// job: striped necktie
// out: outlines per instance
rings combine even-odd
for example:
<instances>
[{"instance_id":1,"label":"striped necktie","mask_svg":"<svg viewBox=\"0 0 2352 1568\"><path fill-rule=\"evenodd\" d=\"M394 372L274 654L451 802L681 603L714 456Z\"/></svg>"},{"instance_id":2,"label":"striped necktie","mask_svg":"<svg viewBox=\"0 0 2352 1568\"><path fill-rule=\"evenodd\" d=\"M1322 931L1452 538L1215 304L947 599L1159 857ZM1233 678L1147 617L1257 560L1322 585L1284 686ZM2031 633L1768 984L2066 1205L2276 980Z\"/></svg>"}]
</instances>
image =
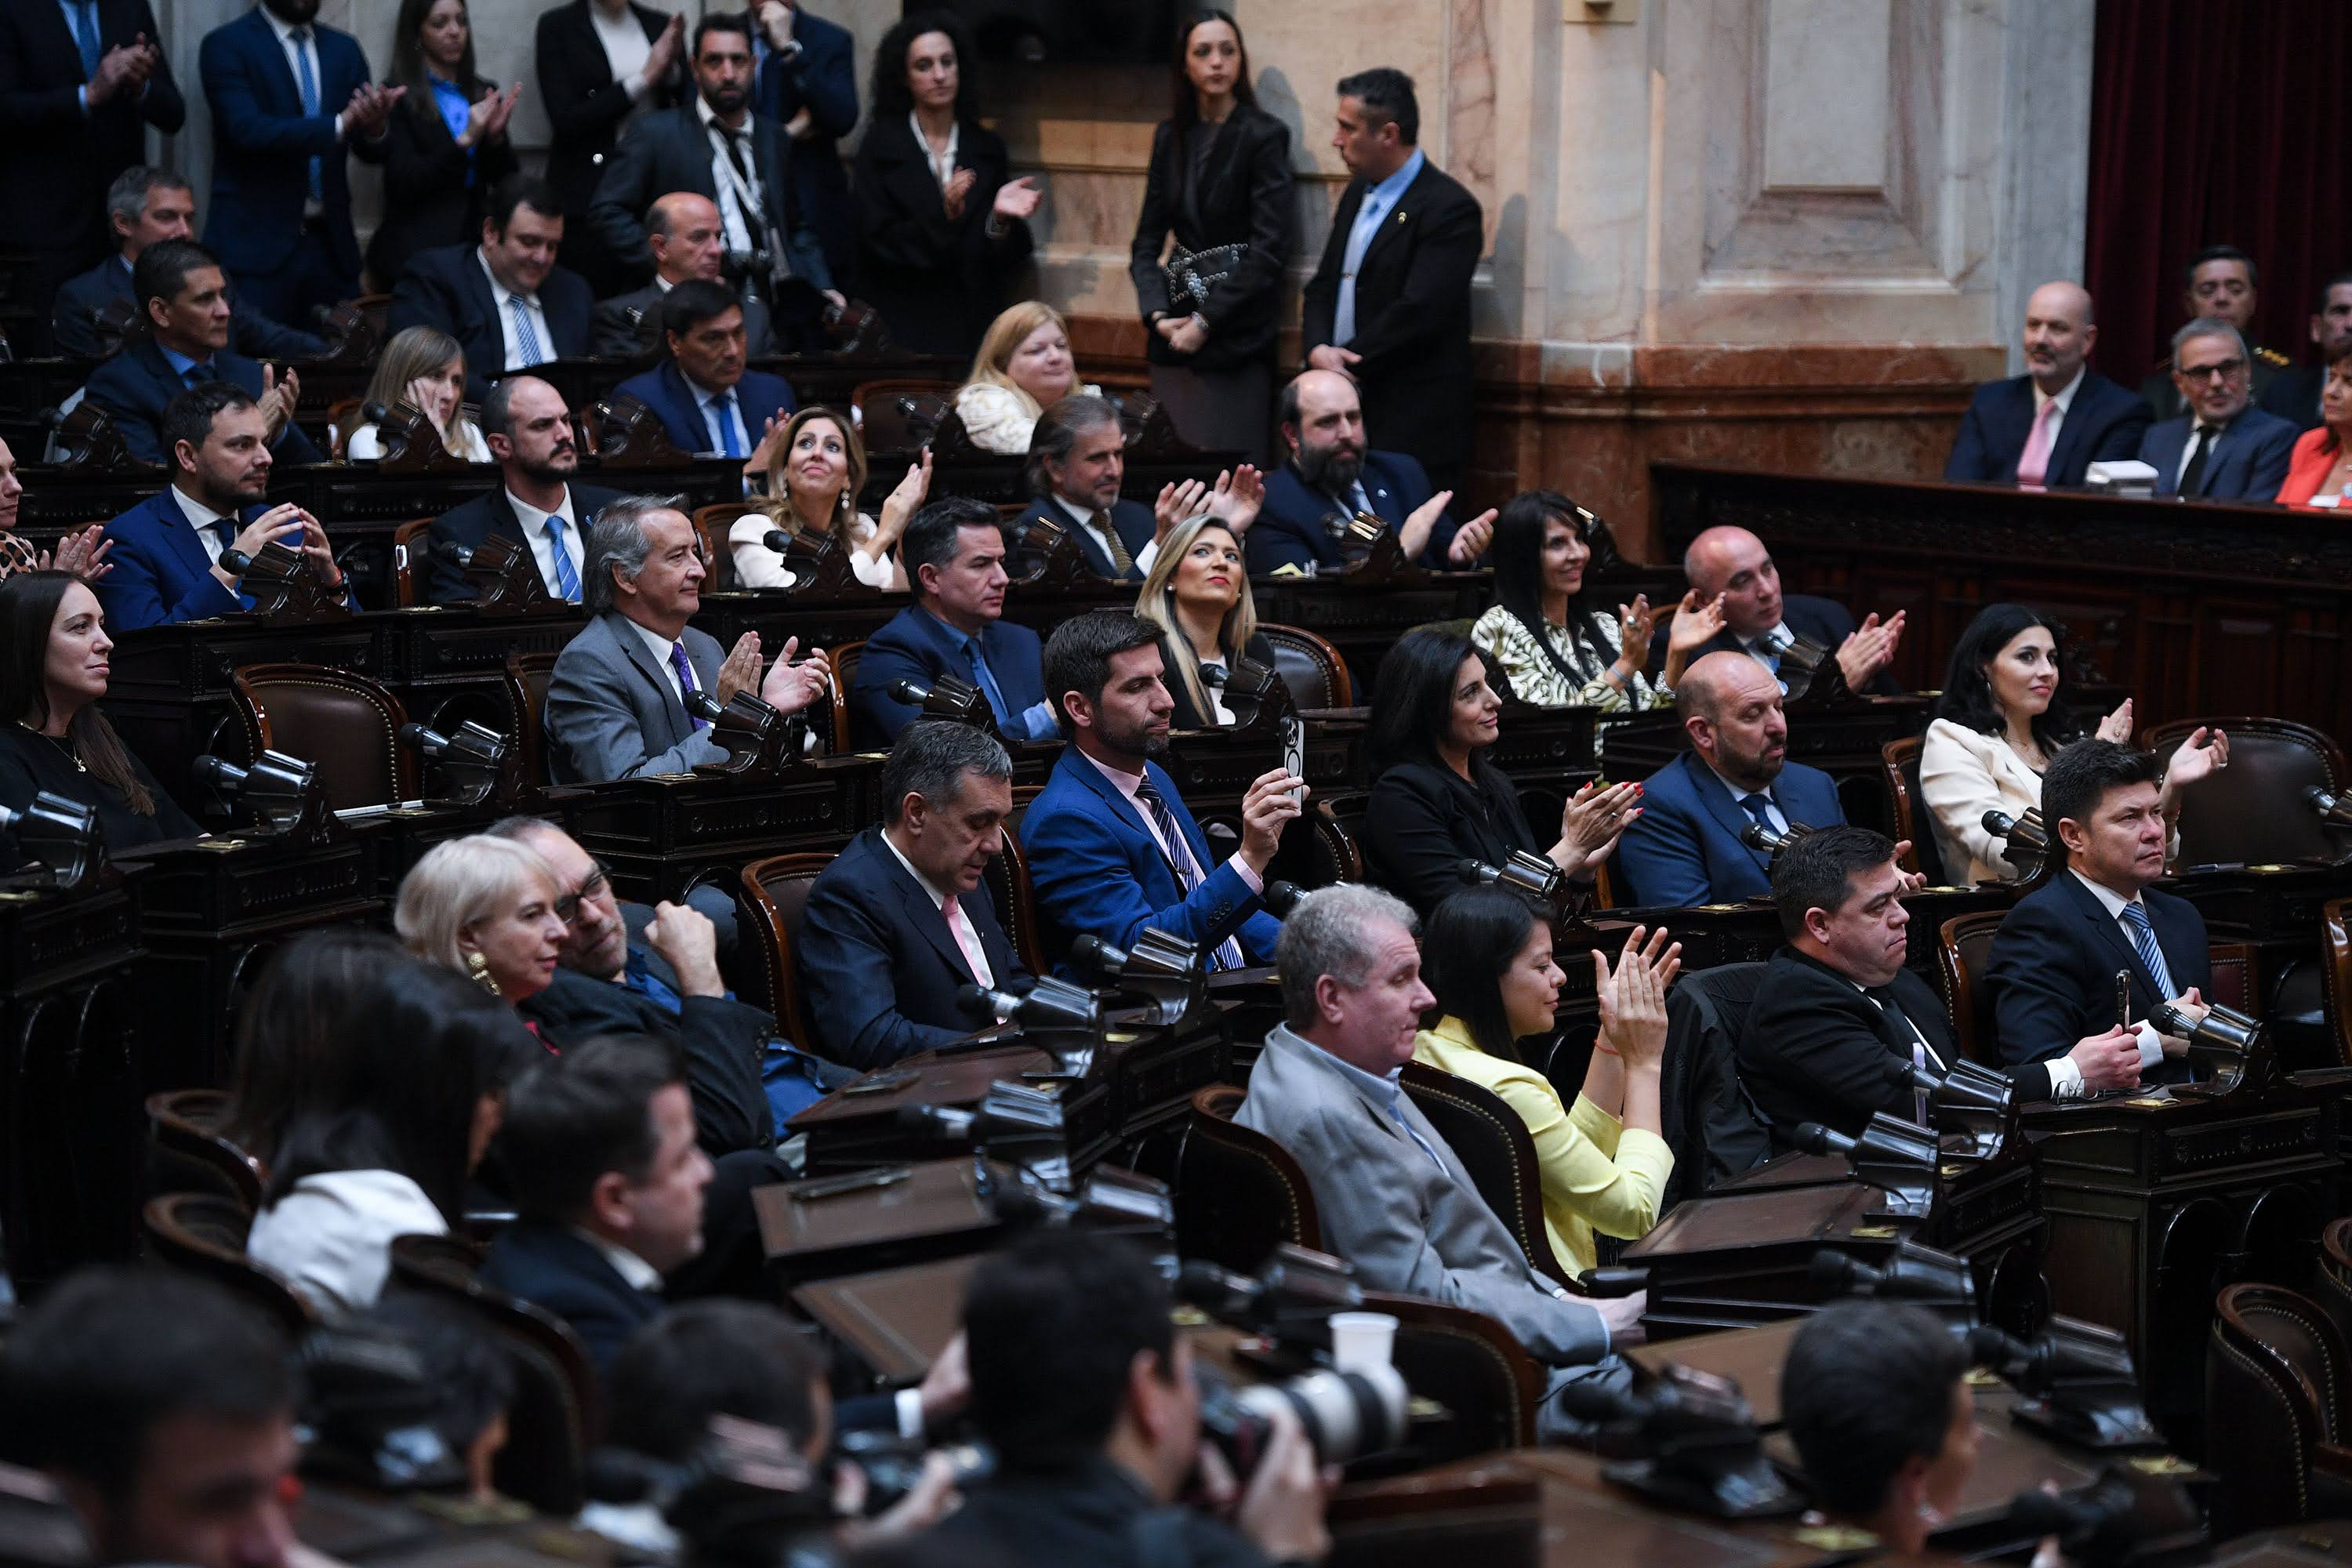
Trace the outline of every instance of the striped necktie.
<instances>
[{"instance_id":1,"label":"striped necktie","mask_svg":"<svg viewBox=\"0 0 2352 1568\"><path fill-rule=\"evenodd\" d=\"M528 369L544 363L546 359L531 320L530 310L522 298L510 293L508 298L517 352L520 363L509 368Z\"/></svg>"},{"instance_id":2,"label":"striped necktie","mask_svg":"<svg viewBox=\"0 0 2352 1568\"><path fill-rule=\"evenodd\" d=\"M1167 860L1182 893L1188 896L1206 879L1192 852L1189 842L1171 809L1147 775L1137 786L1136 798L1146 807L1168 851ZM1229 935L1213 950L1209 967L1213 971L1238 969L1246 966L1246 960L1236 940Z\"/></svg>"},{"instance_id":3,"label":"striped necktie","mask_svg":"<svg viewBox=\"0 0 2352 1568\"><path fill-rule=\"evenodd\" d=\"M564 537L564 521L560 515L549 514L544 524L544 531L550 545L551 557L555 572L555 586L560 596L569 603L579 603L581 599L581 584Z\"/></svg>"},{"instance_id":4,"label":"striped necktie","mask_svg":"<svg viewBox=\"0 0 2352 1568\"><path fill-rule=\"evenodd\" d=\"M2120 915L2130 932L2133 944L2160 998L2168 1000L2178 994L2145 907L2137 901L2124 906Z\"/></svg>"}]
</instances>

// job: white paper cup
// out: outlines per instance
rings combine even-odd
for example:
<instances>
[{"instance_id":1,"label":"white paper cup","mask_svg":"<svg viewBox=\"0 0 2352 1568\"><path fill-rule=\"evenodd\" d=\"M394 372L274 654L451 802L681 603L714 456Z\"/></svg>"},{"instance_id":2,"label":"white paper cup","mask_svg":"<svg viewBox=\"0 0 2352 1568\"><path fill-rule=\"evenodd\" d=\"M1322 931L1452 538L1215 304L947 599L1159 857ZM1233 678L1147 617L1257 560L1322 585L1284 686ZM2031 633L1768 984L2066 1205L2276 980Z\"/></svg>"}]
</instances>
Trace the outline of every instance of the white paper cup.
<instances>
[{"instance_id":1,"label":"white paper cup","mask_svg":"<svg viewBox=\"0 0 2352 1568\"><path fill-rule=\"evenodd\" d=\"M1391 1366L1397 1319L1391 1315L1371 1312L1343 1312L1333 1314L1328 1321L1331 1332L1334 1365L1342 1372Z\"/></svg>"}]
</instances>

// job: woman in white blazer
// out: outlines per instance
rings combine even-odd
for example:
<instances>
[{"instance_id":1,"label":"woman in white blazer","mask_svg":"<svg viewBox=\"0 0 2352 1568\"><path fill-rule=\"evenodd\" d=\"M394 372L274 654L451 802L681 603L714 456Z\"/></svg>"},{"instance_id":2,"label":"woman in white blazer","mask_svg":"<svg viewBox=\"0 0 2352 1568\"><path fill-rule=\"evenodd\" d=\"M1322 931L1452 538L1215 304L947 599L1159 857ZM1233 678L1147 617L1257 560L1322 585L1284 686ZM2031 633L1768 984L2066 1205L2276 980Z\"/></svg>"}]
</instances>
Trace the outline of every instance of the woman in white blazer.
<instances>
[{"instance_id":1,"label":"woman in white blazer","mask_svg":"<svg viewBox=\"0 0 2352 1568\"><path fill-rule=\"evenodd\" d=\"M2010 880L2021 874L2003 858L2004 844L1982 826L1986 812L1996 809L2013 818L2041 805L2042 777L2053 754L2074 741L2091 737L2129 745L2133 731L2133 702L2127 699L2089 731L2055 700L2064 657L2060 631L2026 605L1999 603L1980 611L1956 644L1934 718L1925 735L1920 760L1921 795L1945 868L1955 881ZM2173 753L2163 787L2162 807L2168 823L2178 821L2180 791L2227 763L2227 739L2220 731L2198 730Z\"/></svg>"}]
</instances>

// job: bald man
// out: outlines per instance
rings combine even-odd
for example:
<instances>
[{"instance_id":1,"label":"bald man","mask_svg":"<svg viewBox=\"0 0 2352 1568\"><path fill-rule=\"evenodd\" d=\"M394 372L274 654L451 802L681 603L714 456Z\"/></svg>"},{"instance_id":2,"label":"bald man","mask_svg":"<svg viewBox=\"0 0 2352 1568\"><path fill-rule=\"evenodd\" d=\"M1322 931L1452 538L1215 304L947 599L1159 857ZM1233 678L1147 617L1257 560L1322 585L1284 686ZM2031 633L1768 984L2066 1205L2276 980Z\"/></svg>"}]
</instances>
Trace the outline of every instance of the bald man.
<instances>
[{"instance_id":1,"label":"bald man","mask_svg":"<svg viewBox=\"0 0 2352 1568\"><path fill-rule=\"evenodd\" d=\"M1703 531L1685 551L1684 568L1688 585L1708 601L1722 595L1725 626L1698 651L1744 653L1771 673L1782 687L1780 650L1797 636L1833 652L1850 689L1893 696L1900 689L1886 672L1898 648L1906 618L1902 611L1884 621L1873 612L1858 628L1849 609L1832 601L1808 595L1784 595L1778 569L1762 540L1743 528L1721 525ZM1653 639L1652 668L1664 668L1667 627Z\"/></svg>"},{"instance_id":2,"label":"bald man","mask_svg":"<svg viewBox=\"0 0 2352 1568\"><path fill-rule=\"evenodd\" d=\"M2048 489L2081 486L2091 462L2134 458L2154 416L2144 398L2090 369L2087 362L2097 337L2091 296L2074 282L2054 281L2038 288L2029 300L2022 335L2028 374L1979 386L1963 419L1945 471L1947 479Z\"/></svg>"},{"instance_id":3,"label":"bald man","mask_svg":"<svg viewBox=\"0 0 2352 1568\"><path fill-rule=\"evenodd\" d=\"M715 202L694 192L674 192L658 198L647 211L646 229L656 266L655 280L642 289L602 301L596 306L593 324L593 353L600 357L638 358L651 355L661 347L661 300L675 285L691 279L719 281L725 247L723 221ZM742 292L747 356L755 357L775 353L769 307L754 294Z\"/></svg>"},{"instance_id":4,"label":"bald man","mask_svg":"<svg viewBox=\"0 0 2352 1568\"><path fill-rule=\"evenodd\" d=\"M1675 689L1676 706L1692 749L1644 781L1642 813L1622 836L1616 862L1635 905L1646 908L1690 907L1769 895L1769 855L1741 843L1740 833L1753 823L1784 835L1794 823L1819 829L1844 822L1834 785L1825 773L1787 760L1787 728L1779 682L1746 654L1717 651L1692 663Z\"/></svg>"},{"instance_id":5,"label":"bald man","mask_svg":"<svg viewBox=\"0 0 2352 1568\"><path fill-rule=\"evenodd\" d=\"M1475 564L1491 539L1496 513L1491 510L1458 526L1448 508L1454 492L1435 489L1419 461L1403 452L1370 450L1357 384L1347 374L1310 368L1285 386L1278 416L1288 461L1265 478L1264 503L1245 539L1248 566L1254 575L1287 570L1307 574L1339 572L1345 563L1341 539L1348 520L1360 512L1376 516L1396 534L1407 559L1434 570L1465 569Z\"/></svg>"}]
</instances>

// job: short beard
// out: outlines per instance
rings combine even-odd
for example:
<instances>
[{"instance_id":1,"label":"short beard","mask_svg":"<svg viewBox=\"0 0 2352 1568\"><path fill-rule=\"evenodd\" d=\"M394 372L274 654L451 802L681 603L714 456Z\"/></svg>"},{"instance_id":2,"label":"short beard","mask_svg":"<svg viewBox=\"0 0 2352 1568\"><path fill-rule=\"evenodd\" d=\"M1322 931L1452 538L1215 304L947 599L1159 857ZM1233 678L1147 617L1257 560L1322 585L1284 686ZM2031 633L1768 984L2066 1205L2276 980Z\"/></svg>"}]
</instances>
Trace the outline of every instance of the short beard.
<instances>
[{"instance_id":1,"label":"short beard","mask_svg":"<svg viewBox=\"0 0 2352 1568\"><path fill-rule=\"evenodd\" d=\"M1300 477L1309 487L1333 491L1345 490L1353 487L1361 476L1362 461L1360 456L1344 454L1336 447L1312 447L1302 445L1295 461Z\"/></svg>"},{"instance_id":2,"label":"short beard","mask_svg":"<svg viewBox=\"0 0 2352 1568\"><path fill-rule=\"evenodd\" d=\"M1106 748L1128 755L1137 755L1150 759L1164 758L1170 752L1169 737L1164 733L1152 733L1146 726L1139 724L1129 730L1118 732L1105 725L1099 728L1100 740Z\"/></svg>"}]
</instances>

